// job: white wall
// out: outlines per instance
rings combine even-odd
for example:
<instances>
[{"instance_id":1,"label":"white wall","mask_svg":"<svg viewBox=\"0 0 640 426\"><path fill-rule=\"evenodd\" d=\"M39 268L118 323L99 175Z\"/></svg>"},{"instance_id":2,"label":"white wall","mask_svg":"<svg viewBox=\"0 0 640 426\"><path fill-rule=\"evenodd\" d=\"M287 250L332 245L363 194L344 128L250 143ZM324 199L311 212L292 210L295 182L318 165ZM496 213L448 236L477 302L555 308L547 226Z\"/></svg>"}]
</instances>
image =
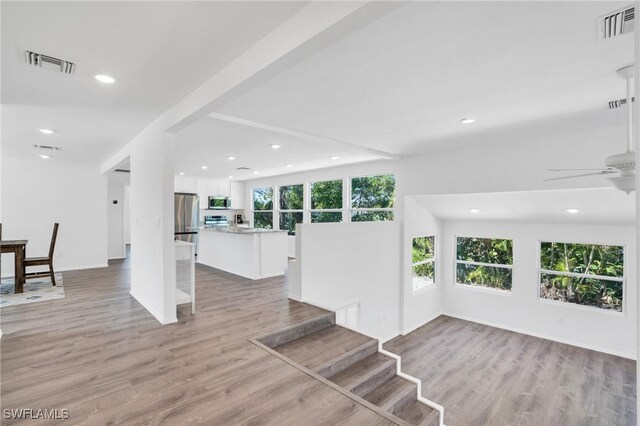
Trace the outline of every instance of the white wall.
<instances>
[{"instance_id":1,"label":"white wall","mask_svg":"<svg viewBox=\"0 0 640 426\"><path fill-rule=\"evenodd\" d=\"M107 266L107 242L105 201L107 196L107 178L101 174L99 166L68 163L57 157L45 160L36 157L11 157L4 155L2 159L2 190L0 204L3 222L3 239L28 239L27 256L47 256L54 222L60 223L54 259L54 269L59 271ZM2 255L2 276L14 276L13 255Z\"/></svg>"},{"instance_id":2,"label":"white wall","mask_svg":"<svg viewBox=\"0 0 640 426\"><path fill-rule=\"evenodd\" d=\"M106 206L107 210L108 255L108 259L120 259L126 257L125 248L125 234L124 230L125 214L125 202L129 201L125 199L125 185L129 185L129 174L121 172L112 172L107 175L108 182Z\"/></svg>"},{"instance_id":3,"label":"white wall","mask_svg":"<svg viewBox=\"0 0 640 426\"><path fill-rule=\"evenodd\" d=\"M635 335L637 280L635 261L637 254L634 238L634 228L627 226L561 225L526 223L483 222L456 222L444 221L440 244L441 259L446 259L441 266L441 286L443 293L443 312L449 315L609 353L631 358L635 358ZM537 297L539 284L538 261L539 241L590 243L625 246L625 267L624 310L622 314L601 309L541 299ZM455 235L513 239L514 255L512 294L464 286L455 285Z\"/></svg>"},{"instance_id":4,"label":"white wall","mask_svg":"<svg viewBox=\"0 0 640 426\"><path fill-rule=\"evenodd\" d=\"M412 241L414 237L436 236L436 251L439 246L439 241L442 236L441 221L410 197L406 197L405 204L403 243L403 250L404 254L402 264L403 279L402 284L402 303L401 307L402 317L401 332L406 334L440 315L442 311L441 300L442 262L440 253L436 252L435 284L426 286L414 291L412 285Z\"/></svg>"},{"instance_id":5,"label":"white wall","mask_svg":"<svg viewBox=\"0 0 640 426\"><path fill-rule=\"evenodd\" d=\"M400 274L401 236L399 222L361 222L359 223L336 223L302 224L297 227L300 243L296 266L301 277L302 286L301 299L305 302L333 310L359 300L361 312L361 332L384 341L398 334L400 325L399 309L400 289L398 285L398 278Z\"/></svg>"},{"instance_id":6,"label":"white wall","mask_svg":"<svg viewBox=\"0 0 640 426\"><path fill-rule=\"evenodd\" d=\"M131 226L130 203L130 185L125 183L123 194L123 228L124 240L125 244L130 244L131 240Z\"/></svg>"}]
</instances>

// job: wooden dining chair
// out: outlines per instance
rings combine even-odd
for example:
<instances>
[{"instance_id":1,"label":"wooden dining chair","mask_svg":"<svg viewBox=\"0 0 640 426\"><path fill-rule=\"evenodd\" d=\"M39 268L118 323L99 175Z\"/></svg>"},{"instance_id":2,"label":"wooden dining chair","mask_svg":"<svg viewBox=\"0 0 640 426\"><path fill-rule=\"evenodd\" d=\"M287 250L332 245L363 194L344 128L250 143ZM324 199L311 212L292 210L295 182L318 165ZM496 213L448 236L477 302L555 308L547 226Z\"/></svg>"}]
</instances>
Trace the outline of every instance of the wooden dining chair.
<instances>
[{"instance_id":1,"label":"wooden dining chair","mask_svg":"<svg viewBox=\"0 0 640 426\"><path fill-rule=\"evenodd\" d=\"M25 279L36 278L50 276L53 286L56 286L56 284L53 266L53 259L55 246L59 225L59 223L55 223L53 229L49 253L48 257L41 257L25 258L23 262L25 270ZM26 267L42 266L46 266L47 264L49 268L49 271L36 272L26 274Z\"/></svg>"}]
</instances>

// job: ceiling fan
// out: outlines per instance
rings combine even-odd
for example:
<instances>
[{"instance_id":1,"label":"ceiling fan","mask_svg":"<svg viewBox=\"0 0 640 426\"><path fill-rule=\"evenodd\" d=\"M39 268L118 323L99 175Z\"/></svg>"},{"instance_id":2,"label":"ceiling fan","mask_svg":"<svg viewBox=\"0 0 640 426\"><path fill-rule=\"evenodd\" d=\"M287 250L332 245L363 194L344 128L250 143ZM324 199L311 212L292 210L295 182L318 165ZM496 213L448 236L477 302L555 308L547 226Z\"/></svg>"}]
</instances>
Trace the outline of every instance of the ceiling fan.
<instances>
[{"instance_id":1,"label":"ceiling fan","mask_svg":"<svg viewBox=\"0 0 640 426\"><path fill-rule=\"evenodd\" d=\"M633 150L632 127L632 105L631 80L634 75L634 66L630 65L617 71L618 76L626 80L626 98L628 126L627 129L627 148L626 152L612 155L606 158L605 163L605 167L600 169L548 169L548 171L559 172L577 171L588 172L579 174L548 179L544 181L550 181L567 179L598 175L603 176L618 174L618 176L606 177L615 188L629 194L635 190L635 178L636 158Z\"/></svg>"}]
</instances>

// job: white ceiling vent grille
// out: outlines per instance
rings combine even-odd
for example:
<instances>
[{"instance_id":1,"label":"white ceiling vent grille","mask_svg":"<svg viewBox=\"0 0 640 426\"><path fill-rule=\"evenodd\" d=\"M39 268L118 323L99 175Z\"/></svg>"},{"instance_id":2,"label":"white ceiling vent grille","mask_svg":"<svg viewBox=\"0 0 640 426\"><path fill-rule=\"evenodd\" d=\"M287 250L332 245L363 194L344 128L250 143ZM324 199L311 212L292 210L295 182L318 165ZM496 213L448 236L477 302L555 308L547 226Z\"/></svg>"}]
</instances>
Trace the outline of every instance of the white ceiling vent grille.
<instances>
[{"instance_id":1,"label":"white ceiling vent grille","mask_svg":"<svg viewBox=\"0 0 640 426\"><path fill-rule=\"evenodd\" d=\"M634 6L631 6L626 8L613 12L598 19L599 39L604 40L616 37L634 30L635 22Z\"/></svg>"},{"instance_id":2,"label":"white ceiling vent grille","mask_svg":"<svg viewBox=\"0 0 640 426\"><path fill-rule=\"evenodd\" d=\"M61 148L59 147L53 146L39 145L35 145L34 143L33 148L40 151L57 152L61 151Z\"/></svg>"},{"instance_id":3,"label":"white ceiling vent grille","mask_svg":"<svg viewBox=\"0 0 640 426\"><path fill-rule=\"evenodd\" d=\"M621 99L608 102L608 108L610 109L614 109L621 108L625 106L627 102L626 98ZM632 102L635 102L635 98L632 98Z\"/></svg>"},{"instance_id":4,"label":"white ceiling vent grille","mask_svg":"<svg viewBox=\"0 0 640 426\"><path fill-rule=\"evenodd\" d=\"M46 68L64 73L65 74L71 74L75 71L76 65L72 62L27 50L25 53L25 59L27 64L42 68Z\"/></svg>"}]
</instances>

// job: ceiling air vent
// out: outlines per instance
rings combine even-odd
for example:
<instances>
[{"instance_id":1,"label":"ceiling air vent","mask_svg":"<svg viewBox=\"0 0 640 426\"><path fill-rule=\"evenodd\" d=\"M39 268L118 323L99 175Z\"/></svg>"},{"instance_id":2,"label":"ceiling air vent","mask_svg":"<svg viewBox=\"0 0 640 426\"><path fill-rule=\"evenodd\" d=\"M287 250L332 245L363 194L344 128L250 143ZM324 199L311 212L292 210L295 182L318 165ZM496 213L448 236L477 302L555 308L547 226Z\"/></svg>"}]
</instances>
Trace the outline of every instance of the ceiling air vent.
<instances>
[{"instance_id":1,"label":"ceiling air vent","mask_svg":"<svg viewBox=\"0 0 640 426\"><path fill-rule=\"evenodd\" d=\"M252 170L248 167L238 167L237 170L241 171L245 171Z\"/></svg>"},{"instance_id":2,"label":"ceiling air vent","mask_svg":"<svg viewBox=\"0 0 640 426\"><path fill-rule=\"evenodd\" d=\"M54 146L38 145L33 145L33 148L37 150L47 151L52 152L57 152L61 151L61 148L59 147Z\"/></svg>"},{"instance_id":3,"label":"ceiling air vent","mask_svg":"<svg viewBox=\"0 0 640 426\"><path fill-rule=\"evenodd\" d=\"M615 109L620 108L625 106L627 102L626 98L621 99L608 102L608 108L611 109ZM632 102L635 102L635 98L632 98Z\"/></svg>"},{"instance_id":4,"label":"ceiling air vent","mask_svg":"<svg viewBox=\"0 0 640 426\"><path fill-rule=\"evenodd\" d=\"M114 172L125 173L130 173L130 170L122 169L115 169Z\"/></svg>"},{"instance_id":5,"label":"ceiling air vent","mask_svg":"<svg viewBox=\"0 0 640 426\"><path fill-rule=\"evenodd\" d=\"M604 40L616 37L622 34L628 33L634 30L635 22L634 6L630 6L601 17L598 20L599 39Z\"/></svg>"},{"instance_id":6,"label":"ceiling air vent","mask_svg":"<svg viewBox=\"0 0 640 426\"><path fill-rule=\"evenodd\" d=\"M41 68L45 68L61 72L67 74L71 74L75 71L76 65L72 62L57 58L34 52L26 50L25 53L25 58L27 64Z\"/></svg>"}]
</instances>

